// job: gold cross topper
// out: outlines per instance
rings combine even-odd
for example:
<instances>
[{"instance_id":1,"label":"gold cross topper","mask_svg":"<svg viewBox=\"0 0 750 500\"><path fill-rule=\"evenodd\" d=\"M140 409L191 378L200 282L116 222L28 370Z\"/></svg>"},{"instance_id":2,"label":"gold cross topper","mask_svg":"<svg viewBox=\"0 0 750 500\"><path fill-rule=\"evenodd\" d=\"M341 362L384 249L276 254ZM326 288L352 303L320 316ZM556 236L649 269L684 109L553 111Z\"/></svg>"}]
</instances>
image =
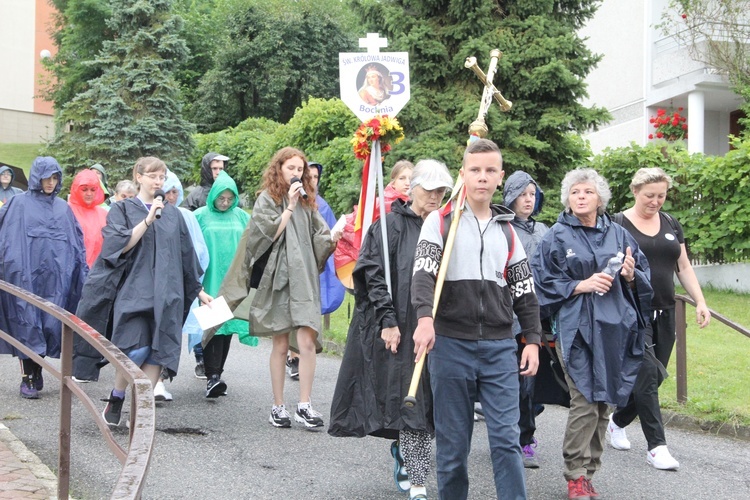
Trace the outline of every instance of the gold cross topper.
<instances>
[{"instance_id":1,"label":"gold cross topper","mask_svg":"<svg viewBox=\"0 0 750 500\"><path fill-rule=\"evenodd\" d=\"M510 110L512 106L512 102L506 99L498 89L494 86L493 81L496 71L497 63L502 54L499 49L493 49L490 53L491 60L486 75L478 65L475 57L467 57L465 63L465 67L472 70L484 85L483 93L477 118L469 127L469 133L484 138L488 132L485 119L493 98L497 101L502 110L506 112Z\"/></svg>"}]
</instances>

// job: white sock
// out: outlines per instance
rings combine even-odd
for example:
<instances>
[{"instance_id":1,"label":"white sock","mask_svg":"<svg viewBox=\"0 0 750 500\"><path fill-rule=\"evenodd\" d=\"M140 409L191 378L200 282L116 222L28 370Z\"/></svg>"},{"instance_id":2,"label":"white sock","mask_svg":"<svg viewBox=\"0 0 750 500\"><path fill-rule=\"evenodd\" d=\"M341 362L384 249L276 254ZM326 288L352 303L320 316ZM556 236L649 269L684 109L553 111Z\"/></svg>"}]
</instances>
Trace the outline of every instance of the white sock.
<instances>
[{"instance_id":1,"label":"white sock","mask_svg":"<svg viewBox=\"0 0 750 500\"><path fill-rule=\"evenodd\" d=\"M298 405L298 409L300 410L311 407L311 402L299 402Z\"/></svg>"},{"instance_id":2,"label":"white sock","mask_svg":"<svg viewBox=\"0 0 750 500\"><path fill-rule=\"evenodd\" d=\"M421 494L426 496L426 487L422 486L412 486L410 489L410 498L414 498L417 495Z\"/></svg>"}]
</instances>

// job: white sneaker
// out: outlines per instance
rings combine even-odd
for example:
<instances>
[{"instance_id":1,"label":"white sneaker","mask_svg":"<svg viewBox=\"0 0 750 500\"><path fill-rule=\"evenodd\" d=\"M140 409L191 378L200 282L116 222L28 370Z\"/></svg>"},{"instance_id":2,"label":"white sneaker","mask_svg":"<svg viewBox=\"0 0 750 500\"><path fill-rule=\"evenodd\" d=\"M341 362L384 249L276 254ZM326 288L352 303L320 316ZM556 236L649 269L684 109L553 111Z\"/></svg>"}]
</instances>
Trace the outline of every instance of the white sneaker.
<instances>
[{"instance_id":1,"label":"white sneaker","mask_svg":"<svg viewBox=\"0 0 750 500\"><path fill-rule=\"evenodd\" d=\"M165 385L160 379L154 387L154 399L157 401L172 401L174 396L166 390Z\"/></svg>"},{"instance_id":2,"label":"white sneaker","mask_svg":"<svg viewBox=\"0 0 750 500\"><path fill-rule=\"evenodd\" d=\"M654 448L654 449L647 452L647 463L657 469L662 470L678 470L679 466L679 462L672 457L666 445L662 445Z\"/></svg>"},{"instance_id":3,"label":"white sneaker","mask_svg":"<svg viewBox=\"0 0 750 500\"><path fill-rule=\"evenodd\" d=\"M610 439L611 447L617 450L631 450L631 444L627 437L625 429L618 426L613 422L613 415L611 414L609 418L609 422L607 428L607 434Z\"/></svg>"}]
</instances>

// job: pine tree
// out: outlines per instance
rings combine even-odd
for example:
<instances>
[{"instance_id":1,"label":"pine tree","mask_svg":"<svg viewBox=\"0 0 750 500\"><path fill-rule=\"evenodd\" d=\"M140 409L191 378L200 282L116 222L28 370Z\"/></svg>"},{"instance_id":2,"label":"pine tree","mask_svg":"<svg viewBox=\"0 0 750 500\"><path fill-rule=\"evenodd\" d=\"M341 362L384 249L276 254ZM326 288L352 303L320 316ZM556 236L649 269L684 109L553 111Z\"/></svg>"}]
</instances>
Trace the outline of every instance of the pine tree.
<instances>
[{"instance_id":1,"label":"pine tree","mask_svg":"<svg viewBox=\"0 0 750 500\"><path fill-rule=\"evenodd\" d=\"M98 162L108 168L111 179L129 178L131 169L138 157L151 155L160 157L174 170L181 173L187 169L193 146L192 136L193 126L182 118L179 91L174 78L174 72L178 65L186 60L188 53L185 43L178 35L183 21L170 13L171 0L114 0L110 3L111 15L106 26L116 35L113 41L104 41L102 49L92 64L102 67L102 74L90 82L87 90L78 94L68 103L64 105L56 117L57 131L49 149L71 174L78 167Z\"/></svg>"},{"instance_id":2,"label":"pine tree","mask_svg":"<svg viewBox=\"0 0 750 500\"><path fill-rule=\"evenodd\" d=\"M354 0L354 7L368 27L389 39L388 51L408 51L410 55L412 99L399 116L408 136L393 152L416 159L428 156L439 157L455 167L459 162L466 142L468 125L476 118L481 94L481 84L472 72L464 68L465 57L476 56L481 67L487 68L490 49L498 48L503 52L494 81L513 105L511 112L503 113L493 104L488 115L489 138L502 148L506 173L523 168L547 187L556 184L568 170L584 162L590 151L578 135L608 120L608 112L602 108L582 106L580 99L586 96L585 78L600 59L590 52L576 32L595 12L598 0L389 0Z\"/></svg>"}]
</instances>

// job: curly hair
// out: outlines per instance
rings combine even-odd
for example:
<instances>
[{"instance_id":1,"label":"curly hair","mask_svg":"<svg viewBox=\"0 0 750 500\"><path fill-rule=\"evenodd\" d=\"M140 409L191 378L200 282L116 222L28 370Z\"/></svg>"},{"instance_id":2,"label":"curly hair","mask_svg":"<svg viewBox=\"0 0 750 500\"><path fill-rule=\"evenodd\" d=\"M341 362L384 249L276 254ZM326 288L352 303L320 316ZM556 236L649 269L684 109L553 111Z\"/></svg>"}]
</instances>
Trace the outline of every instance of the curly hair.
<instances>
[{"instance_id":1,"label":"curly hair","mask_svg":"<svg viewBox=\"0 0 750 500\"><path fill-rule=\"evenodd\" d=\"M167 166L161 159L151 156L138 158L133 169L133 181L138 188L140 185L137 180L137 174L143 175L147 173L162 171L166 176Z\"/></svg>"},{"instance_id":2,"label":"curly hair","mask_svg":"<svg viewBox=\"0 0 750 500\"><path fill-rule=\"evenodd\" d=\"M304 190L308 193L316 193L313 183L307 168L308 162L306 156L301 150L291 147L284 147L275 153L263 174L261 189L255 195L259 195L262 191L266 190L273 200L280 205L283 199L287 196L289 189L289 185L284 180L282 173L282 165L291 158L297 157L301 158L305 166L302 173L301 179ZM306 207L313 209L317 209L315 197L310 196L306 199L300 197L299 201Z\"/></svg>"},{"instance_id":3,"label":"curly hair","mask_svg":"<svg viewBox=\"0 0 750 500\"><path fill-rule=\"evenodd\" d=\"M569 198L572 187L578 184L589 184L594 187L602 204L597 210L597 215L602 215L606 210L606 208L611 198L611 192L606 179L593 169L587 168L578 168L567 173L564 178L561 185L561 202L564 206L566 212L571 213Z\"/></svg>"}]
</instances>

